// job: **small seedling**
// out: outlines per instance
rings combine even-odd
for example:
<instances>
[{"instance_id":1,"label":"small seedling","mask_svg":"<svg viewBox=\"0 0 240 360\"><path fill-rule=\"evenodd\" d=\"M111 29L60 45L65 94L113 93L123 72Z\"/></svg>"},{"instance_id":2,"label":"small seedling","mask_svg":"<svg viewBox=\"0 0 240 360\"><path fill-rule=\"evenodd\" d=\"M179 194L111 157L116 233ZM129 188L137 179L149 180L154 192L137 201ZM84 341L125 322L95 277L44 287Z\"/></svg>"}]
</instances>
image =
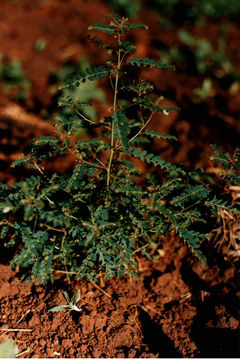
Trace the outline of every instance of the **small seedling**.
<instances>
[{"instance_id":1,"label":"small seedling","mask_svg":"<svg viewBox=\"0 0 240 360\"><path fill-rule=\"evenodd\" d=\"M46 40L42 38L38 38L40 39L37 39L34 45L36 51L40 53L43 52L46 48Z\"/></svg>"},{"instance_id":2,"label":"small seedling","mask_svg":"<svg viewBox=\"0 0 240 360\"><path fill-rule=\"evenodd\" d=\"M28 95L28 91L31 85L29 80L25 76L22 65L18 60L14 60L6 61L0 52L0 81L2 90L7 93L11 92L15 99L19 100L22 99L24 100Z\"/></svg>"},{"instance_id":3,"label":"small seedling","mask_svg":"<svg viewBox=\"0 0 240 360\"><path fill-rule=\"evenodd\" d=\"M77 305L81 297L80 290L78 290L75 294L73 299L71 303L68 293L65 291L64 290L64 295L67 302L67 305L61 305L54 307L48 310L53 312L58 311L62 311L66 310L73 311L81 312L82 311L81 306L79 308Z\"/></svg>"},{"instance_id":4,"label":"small seedling","mask_svg":"<svg viewBox=\"0 0 240 360\"><path fill-rule=\"evenodd\" d=\"M18 348L15 344L13 340L10 338L8 338L0 344L0 358L16 358L30 351L30 349L29 347L24 351L20 353Z\"/></svg>"},{"instance_id":5,"label":"small seedling","mask_svg":"<svg viewBox=\"0 0 240 360\"><path fill-rule=\"evenodd\" d=\"M139 12L141 8L141 2L138 0L109 0L107 1L111 8L115 9L117 12L121 12L122 13L128 17L133 18L138 15Z\"/></svg>"},{"instance_id":6,"label":"small seedling","mask_svg":"<svg viewBox=\"0 0 240 360\"><path fill-rule=\"evenodd\" d=\"M11 338L8 338L0 344L0 358L13 358L17 357L18 353L18 347L16 346Z\"/></svg>"}]
</instances>

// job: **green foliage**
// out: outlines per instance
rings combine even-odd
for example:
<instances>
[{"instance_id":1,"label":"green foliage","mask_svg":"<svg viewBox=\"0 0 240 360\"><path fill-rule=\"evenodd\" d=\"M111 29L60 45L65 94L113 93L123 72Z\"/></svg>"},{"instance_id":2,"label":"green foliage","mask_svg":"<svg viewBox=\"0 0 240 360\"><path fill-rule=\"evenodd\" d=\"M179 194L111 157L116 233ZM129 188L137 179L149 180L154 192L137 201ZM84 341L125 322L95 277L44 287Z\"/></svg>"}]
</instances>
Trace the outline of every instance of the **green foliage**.
<instances>
[{"instance_id":1,"label":"green foliage","mask_svg":"<svg viewBox=\"0 0 240 360\"><path fill-rule=\"evenodd\" d=\"M123 14L124 15L131 18L137 15L140 9L140 1L138 0L107 0L107 2L110 6L112 8L116 11Z\"/></svg>"},{"instance_id":2,"label":"green foliage","mask_svg":"<svg viewBox=\"0 0 240 360\"><path fill-rule=\"evenodd\" d=\"M89 68L90 64L86 58L83 58L79 63L70 65L70 64L57 71L56 73L52 74L52 78L61 83L65 82L65 86L62 88L58 102L59 106L63 107L62 111L58 114L58 121L66 122L67 117L68 119L68 123L74 123L74 129L75 133L82 134L84 133L84 129L79 121L78 124L76 120L79 116L78 113L81 113L87 117L92 120L97 120L97 115L96 110L91 105L90 101L95 100L99 101L101 103L105 101L105 94L103 90L99 88L98 84L98 80L81 82L81 86L66 86L67 82L65 81L70 78L74 82L79 73L81 74L85 74L85 70ZM57 88L55 85L51 87L51 92L57 93Z\"/></svg>"},{"instance_id":3,"label":"green foliage","mask_svg":"<svg viewBox=\"0 0 240 360\"><path fill-rule=\"evenodd\" d=\"M154 61L153 59L145 58L131 58L128 62L129 64L134 66L135 65L139 67L141 66L153 68L156 67L163 69L175 69L175 67L170 65L160 63L159 61Z\"/></svg>"},{"instance_id":4,"label":"green foliage","mask_svg":"<svg viewBox=\"0 0 240 360\"><path fill-rule=\"evenodd\" d=\"M46 48L46 40L43 38L38 38L35 43L34 46L36 51L40 53L44 51Z\"/></svg>"},{"instance_id":5,"label":"green foliage","mask_svg":"<svg viewBox=\"0 0 240 360\"><path fill-rule=\"evenodd\" d=\"M13 358L17 358L26 353L30 351L30 349L29 347L25 350L20 353L19 352L18 346L16 346L14 342L11 338L8 338L0 344L0 358L9 358L7 359Z\"/></svg>"},{"instance_id":6,"label":"green foliage","mask_svg":"<svg viewBox=\"0 0 240 360\"><path fill-rule=\"evenodd\" d=\"M153 0L150 5L155 8L159 12L160 16L164 18L165 22L167 19L169 24L181 24L185 21L189 20L197 22L203 21L206 17L214 21L218 20L222 18L229 18L234 21L238 21L240 12L240 5L239 0L231 0L227 2L224 0L196 0L192 1L186 0L168 0L167 2L164 0Z\"/></svg>"},{"instance_id":7,"label":"green foliage","mask_svg":"<svg viewBox=\"0 0 240 360\"><path fill-rule=\"evenodd\" d=\"M175 136L166 134L161 134L161 133L148 130L147 129L144 133L144 134L149 136L153 138L155 137L159 139L170 140L177 140L177 138Z\"/></svg>"},{"instance_id":8,"label":"green foliage","mask_svg":"<svg viewBox=\"0 0 240 360\"><path fill-rule=\"evenodd\" d=\"M212 145L213 153L211 160L220 167L221 171L219 174L219 178L225 183L225 186L233 185L240 186L240 149L238 146L236 149L234 153L232 154L223 152L223 151L220 147L216 145Z\"/></svg>"},{"instance_id":9,"label":"green foliage","mask_svg":"<svg viewBox=\"0 0 240 360\"><path fill-rule=\"evenodd\" d=\"M161 60L167 63L175 63L184 70L189 73L191 71L198 74L211 77L211 76L218 77L222 77L229 75L236 79L240 78L239 71L236 70L227 56L226 46L225 29L224 25L221 30L221 34L218 40L218 46L217 50L214 49L207 39L193 37L187 30L180 30L178 34L181 43L179 46L175 45L169 49L161 51Z\"/></svg>"},{"instance_id":10,"label":"green foliage","mask_svg":"<svg viewBox=\"0 0 240 360\"><path fill-rule=\"evenodd\" d=\"M65 82L63 84L59 89L67 88L74 89L75 85L77 87L79 87L81 83L85 83L87 80L91 81L101 79L99 78L103 78L109 75L109 71L106 67L102 66L98 66L100 67L95 67L91 69L89 68L86 69L85 72L81 72L78 76L77 74L73 80L68 80Z\"/></svg>"},{"instance_id":11,"label":"green foliage","mask_svg":"<svg viewBox=\"0 0 240 360\"><path fill-rule=\"evenodd\" d=\"M67 305L61 305L54 307L48 310L53 312L58 311L67 311L65 310L71 311L75 311L80 312L82 311L81 307L78 307L77 304L79 301L81 297L80 290L78 290L74 296L73 300L71 302L68 294L65 290L64 292L64 296L67 302Z\"/></svg>"},{"instance_id":12,"label":"green foliage","mask_svg":"<svg viewBox=\"0 0 240 360\"><path fill-rule=\"evenodd\" d=\"M193 17L206 16L216 20L222 17L231 17L229 18L235 19L239 18L240 4L238 0L231 0L227 2L223 0L208 0L200 1L201 0L197 1L195 6L193 6L191 10L189 8L189 16Z\"/></svg>"},{"instance_id":13,"label":"green foliage","mask_svg":"<svg viewBox=\"0 0 240 360\"><path fill-rule=\"evenodd\" d=\"M216 212L224 205L222 201L217 199L206 186L195 179L193 173L188 173L180 166L169 163L157 154L149 152L141 146L136 147L137 139L141 145L150 138L174 140L174 137L147 130L147 126L156 112L166 114L179 108L175 107L163 107L163 96L156 97L152 84L140 79L129 81L128 73L129 65L164 68L159 62L148 59L129 59L133 45L129 41L126 46L125 35L132 29L146 29L143 24L129 24L128 20L112 13L109 25L94 24L90 29L108 34L112 39L111 43L104 43L107 50L111 47L111 58L106 65L87 69L74 78L64 83L61 89L75 89L101 78L107 78L113 90L113 104L109 115L103 119L91 120L77 108L78 117L63 116L58 118L55 137L42 137L34 141L31 148L24 158L15 161L12 166L25 166L36 172L29 177L13 185L0 184L0 205L1 217L0 222L1 240L4 246L17 246L17 253L11 263L13 267L25 269L23 277L31 280L39 280L44 283L53 278L56 271L65 272L67 276L74 275L80 279L86 277L94 282L104 275L106 279L127 274L137 276L137 263L134 255L138 252L149 256L153 247L158 245L160 237L166 236L173 231L180 237L201 260L205 261L200 244L208 237L204 225L210 216L216 216ZM45 169L45 163L70 153L75 159L75 167L69 173L61 175ZM68 96L60 102L63 108L73 108L86 105L83 100ZM120 101L121 93L127 93L130 104L136 109L136 118L129 117L127 108L122 107ZM134 164L134 159L144 161L153 172L156 166L161 176L142 173ZM86 140L79 139L76 135L76 130L80 127L95 129L93 137ZM102 42L94 36L92 41L102 47Z\"/></svg>"},{"instance_id":14,"label":"green foliage","mask_svg":"<svg viewBox=\"0 0 240 360\"><path fill-rule=\"evenodd\" d=\"M16 346L11 338L7 338L5 341L0 344L0 358L16 358L19 352L18 349L18 347Z\"/></svg>"},{"instance_id":15,"label":"green foliage","mask_svg":"<svg viewBox=\"0 0 240 360\"><path fill-rule=\"evenodd\" d=\"M25 99L28 95L28 90L30 86L30 82L29 81L24 74L21 63L17 60L11 60L7 61L3 60L3 57L0 53L0 77L1 87L2 87L4 91L9 92L11 91L16 99Z\"/></svg>"}]
</instances>

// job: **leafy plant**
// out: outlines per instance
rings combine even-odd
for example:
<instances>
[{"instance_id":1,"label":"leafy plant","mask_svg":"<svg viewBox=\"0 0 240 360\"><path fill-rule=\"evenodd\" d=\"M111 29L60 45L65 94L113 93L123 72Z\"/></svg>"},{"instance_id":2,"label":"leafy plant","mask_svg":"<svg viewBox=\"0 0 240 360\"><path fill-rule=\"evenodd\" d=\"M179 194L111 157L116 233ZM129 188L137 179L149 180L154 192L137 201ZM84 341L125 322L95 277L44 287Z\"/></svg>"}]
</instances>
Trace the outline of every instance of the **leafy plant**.
<instances>
[{"instance_id":1,"label":"leafy plant","mask_svg":"<svg viewBox=\"0 0 240 360\"><path fill-rule=\"evenodd\" d=\"M212 18L214 20L216 20L223 17L228 17L233 20L235 20L239 19L239 16L240 4L238 0L231 0L227 3L223 0L199 0L194 3L192 3L188 13L190 18L197 18L200 16L204 16Z\"/></svg>"},{"instance_id":2,"label":"leafy plant","mask_svg":"<svg viewBox=\"0 0 240 360\"><path fill-rule=\"evenodd\" d=\"M194 93L195 97L193 99L194 102L199 102L204 101L210 97L213 96L212 83L211 79L207 78L206 77L203 81L202 86L201 88L196 88L194 89Z\"/></svg>"},{"instance_id":3,"label":"leafy plant","mask_svg":"<svg viewBox=\"0 0 240 360\"><path fill-rule=\"evenodd\" d=\"M131 18L135 16L139 13L141 7L140 2L139 0L107 0L107 3L116 11L122 14Z\"/></svg>"},{"instance_id":4,"label":"leafy plant","mask_svg":"<svg viewBox=\"0 0 240 360\"><path fill-rule=\"evenodd\" d=\"M219 37L217 51L215 51L210 43L206 39L193 37L188 31L182 30L179 31L178 35L182 45L178 46L174 46L169 49L161 51L161 60L167 63L176 63L184 70L189 73L191 71L198 74L207 76L222 77L229 75L235 78L239 79L239 72L234 67L226 54L226 40L224 34L225 30L223 26L221 37Z\"/></svg>"},{"instance_id":5,"label":"leafy plant","mask_svg":"<svg viewBox=\"0 0 240 360\"><path fill-rule=\"evenodd\" d=\"M168 25L181 24L185 21L192 21L200 23L206 18L214 21L218 20L222 18L227 19L233 21L239 21L239 15L240 5L239 0L230 0L228 3L224 0L197 0L193 1L185 0L170 0L167 2L164 0L154 0L151 2L151 6L158 11L160 15L163 19Z\"/></svg>"},{"instance_id":6,"label":"leafy plant","mask_svg":"<svg viewBox=\"0 0 240 360\"><path fill-rule=\"evenodd\" d=\"M18 252L10 264L14 267L25 269L24 278L45 282L54 277L54 272L63 272L69 276L74 275L80 279L86 277L95 282L104 275L106 279L126 274L137 276L138 269L135 254L140 252L150 258L162 237L166 237L170 232L175 232L204 263L205 261L201 248L201 243L208 238L206 223L211 215L217 217L217 209L231 209L231 205L215 196L203 182L196 180L198 171L188 172L181 167L170 163L157 154L150 153L143 148L144 139L160 138L169 141L175 141L173 136L148 130L147 126L151 122L153 115L159 113L167 115L178 107L165 107L163 97L155 92L152 84L142 79L131 79L132 68L158 68L166 70L174 70L173 66L162 64L156 60L132 57L137 49L125 36L132 30L144 30L148 28L143 24L129 23L127 19L112 13L108 25L98 23L90 26L89 30L108 34L112 40L106 43L95 36L88 36L95 44L108 51L110 57L106 64L86 69L73 78L64 82L61 88L74 90L87 82L107 78L112 88L113 100L108 116L94 121L83 115L78 106L87 105L80 99L75 99L69 96L61 101L61 106L77 110L78 118L63 116L57 120L55 137L42 137L34 141L32 147L24 157L15 161L12 166L26 166L34 171L31 176L15 184L0 186L1 238L5 246L17 246ZM72 171L62 176L47 169L46 163L67 154L73 155L77 163ZM80 127L91 129L93 137L86 140L76 138ZM151 173L143 173L135 164L135 159L142 161L151 169ZM160 176L154 173L154 169L160 170ZM127 99L122 106L121 97Z\"/></svg>"},{"instance_id":7,"label":"leafy plant","mask_svg":"<svg viewBox=\"0 0 240 360\"><path fill-rule=\"evenodd\" d=\"M78 112L80 112L91 120L96 121L97 117L97 113L93 106L91 106L90 101L96 100L102 103L107 99L104 92L98 85L98 81L96 80L94 81L88 81L83 83L81 87L73 87L75 88L66 87L62 89L59 101L59 105L61 105L61 101L69 97L75 99L75 107L67 106L69 107L64 106L63 110L57 115L60 117L72 116L75 123L77 122L76 117L78 117ZM59 70L51 76L58 82L64 82L70 77L76 76L80 73L85 69L91 67L87 59L88 58L83 58L76 64L70 64L65 66ZM51 89L51 93L59 91L55 85ZM81 98L81 103L76 101ZM82 134L83 127L81 131Z\"/></svg>"},{"instance_id":8,"label":"leafy plant","mask_svg":"<svg viewBox=\"0 0 240 360\"><path fill-rule=\"evenodd\" d=\"M212 145L213 154L211 158L212 161L217 165L220 172L218 172L218 177L223 183L224 181L224 188L236 185L236 186L240 186L240 149L238 146L235 150L233 154L227 153L229 152L224 152L222 148L221 147L216 145Z\"/></svg>"},{"instance_id":9,"label":"leafy plant","mask_svg":"<svg viewBox=\"0 0 240 360\"><path fill-rule=\"evenodd\" d=\"M0 54L0 79L1 85L4 91L8 92L12 91L16 99L25 99L28 95L28 90L30 86L30 82L29 81L26 77L23 71L21 63L17 60L11 60L7 61L3 60L3 55Z\"/></svg>"},{"instance_id":10,"label":"leafy plant","mask_svg":"<svg viewBox=\"0 0 240 360\"><path fill-rule=\"evenodd\" d=\"M66 310L73 311L81 312L82 311L81 307L78 307L77 304L79 301L81 297L80 290L78 290L74 296L74 297L71 303L68 293L65 291L64 290L64 295L67 302L67 305L61 305L54 307L48 310L53 312L58 311L62 311Z\"/></svg>"},{"instance_id":11,"label":"leafy plant","mask_svg":"<svg viewBox=\"0 0 240 360\"><path fill-rule=\"evenodd\" d=\"M36 51L40 53L44 51L46 48L46 40L43 38L38 38L35 43L34 46Z\"/></svg>"},{"instance_id":12,"label":"leafy plant","mask_svg":"<svg viewBox=\"0 0 240 360\"><path fill-rule=\"evenodd\" d=\"M0 344L0 358L16 358L18 354L18 348L14 343L12 339L8 338L5 341Z\"/></svg>"}]
</instances>

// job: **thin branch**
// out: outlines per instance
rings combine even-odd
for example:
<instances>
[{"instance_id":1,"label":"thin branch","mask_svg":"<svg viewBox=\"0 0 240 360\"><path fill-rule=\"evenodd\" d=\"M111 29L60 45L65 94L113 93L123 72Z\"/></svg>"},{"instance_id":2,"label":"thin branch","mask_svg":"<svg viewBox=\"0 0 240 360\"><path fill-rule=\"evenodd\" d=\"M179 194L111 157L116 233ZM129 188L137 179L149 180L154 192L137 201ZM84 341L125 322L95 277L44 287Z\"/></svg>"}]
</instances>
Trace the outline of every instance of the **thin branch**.
<instances>
[{"instance_id":1,"label":"thin branch","mask_svg":"<svg viewBox=\"0 0 240 360\"><path fill-rule=\"evenodd\" d=\"M82 118L86 121L92 124L96 125L97 124L93 121L87 118L77 110L75 106L73 105L72 107L75 112Z\"/></svg>"},{"instance_id":2,"label":"thin branch","mask_svg":"<svg viewBox=\"0 0 240 360\"><path fill-rule=\"evenodd\" d=\"M43 223L40 225L47 227L47 229L59 232L61 232L65 233L65 230L55 228Z\"/></svg>"},{"instance_id":3,"label":"thin branch","mask_svg":"<svg viewBox=\"0 0 240 360\"><path fill-rule=\"evenodd\" d=\"M90 280L89 280L93 286L105 295L110 298L112 298L112 296L106 292L99 286L95 283Z\"/></svg>"},{"instance_id":4,"label":"thin branch","mask_svg":"<svg viewBox=\"0 0 240 360\"><path fill-rule=\"evenodd\" d=\"M34 165L41 174L44 175L43 171L41 169L34 160L34 164L33 162Z\"/></svg>"},{"instance_id":5,"label":"thin branch","mask_svg":"<svg viewBox=\"0 0 240 360\"><path fill-rule=\"evenodd\" d=\"M25 329L11 328L3 328L5 329L0 329L0 331L4 331L11 332L11 331L16 332L30 332L34 330L32 329Z\"/></svg>"},{"instance_id":6,"label":"thin branch","mask_svg":"<svg viewBox=\"0 0 240 360\"><path fill-rule=\"evenodd\" d=\"M95 156L97 155L92 154L92 155L100 164L100 166L101 164L103 168L104 167L107 171L107 167L101 162L102 161Z\"/></svg>"}]
</instances>

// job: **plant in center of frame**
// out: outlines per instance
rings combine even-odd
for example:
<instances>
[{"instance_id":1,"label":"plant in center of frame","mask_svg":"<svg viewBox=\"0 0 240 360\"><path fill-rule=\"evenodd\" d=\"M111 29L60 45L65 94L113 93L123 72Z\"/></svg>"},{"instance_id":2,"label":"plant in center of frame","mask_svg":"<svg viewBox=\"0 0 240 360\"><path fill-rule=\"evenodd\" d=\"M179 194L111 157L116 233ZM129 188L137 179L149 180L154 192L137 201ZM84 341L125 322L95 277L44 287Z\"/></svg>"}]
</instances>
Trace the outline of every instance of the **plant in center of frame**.
<instances>
[{"instance_id":1,"label":"plant in center of frame","mask_svg":"<svg viewBox=\"0 0 240 360\"><path fill-rule=\"evenodd\" d=\"M162 96L155 96L153 85L142 79L131 78L133 67L141 67L167 69L171 70L173 67L148 58L133 58L136 48L125 38L128 32L138 29L142 31L146 29L146 25L130 23L126 19L112 13L109 25L96 24L89 27L90 30L106 33L112 39L107 43L94 36L88 38L101 48L106 49L111 56L106 65L89 68L61 86L71 91L85 82L107 78L112 88L113 102L109 115L96 121L87 118L81 111L82 107L90 105L70 96L61 100L59 105L73 109L68 115L60 116L56 125L56 137L42 137L34 141L30 150L25 157L14 162L12 166L25 166L33 169L33 175L13 185L0 185L1 241L6 246L16 246L18 251L11 263L13 267L24 268L24 277L46 283L58 271L81 278L86 277L93 281L98 281L99 276L104 275L106 279L127 274L137 275L136 253L142 253L148 256L157 245L160 237L174 231L192 250L200 259L204 260L200 247L201 242L208 237L200 226L201 222L206 222L206 214L221 207L228 207L225 203L214 198L204 184L194 181L194 173L186 173L181 167L171 164L155 154L146 152L141 144L155 138L171 141L174 137L147 130L147 126L155 113L165 113L178 109L174 107L164 107ZM75 166L72 172L62 175L47 170L46 163L56 158L70 153L75 159ZM134 158L161 169L164 181L151 174L142 174L134 164ZM86 140L79 139L78 132L84 127L90 128L94 136Z\"/></svg>"}]
</instances>

